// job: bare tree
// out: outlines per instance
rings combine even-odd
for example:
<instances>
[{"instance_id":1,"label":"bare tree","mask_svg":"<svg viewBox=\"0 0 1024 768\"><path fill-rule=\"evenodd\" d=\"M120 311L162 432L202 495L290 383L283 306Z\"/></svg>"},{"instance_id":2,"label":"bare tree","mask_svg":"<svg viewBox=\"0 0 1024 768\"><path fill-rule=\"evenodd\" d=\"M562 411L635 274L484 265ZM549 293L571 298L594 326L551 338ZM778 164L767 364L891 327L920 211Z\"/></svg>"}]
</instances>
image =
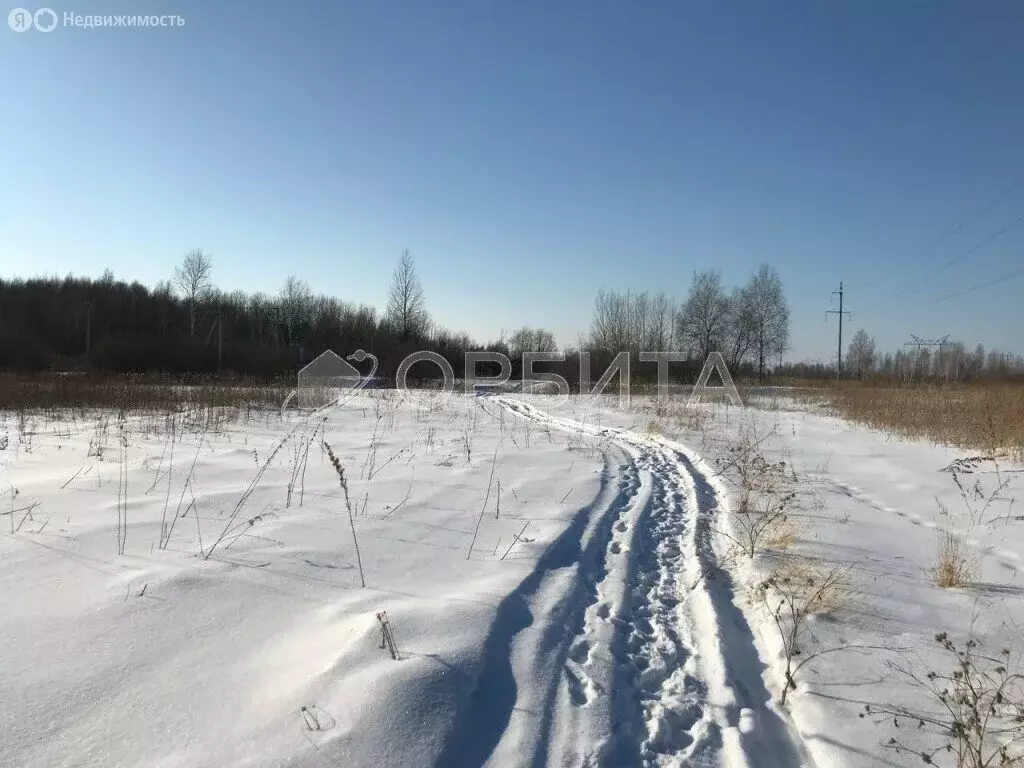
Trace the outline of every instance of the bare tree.
<instances>
[{"instance_id":1,"label":"bare tree","mask_svg":"<svg viewBox=\"0 0 1024 768\"><path fill-rule=\"evenodd\" d=\"M403 253L398 266L393 276L389 292L386 313L386 320L402 340L418 339L427 335L430 323L421 282L416 272L411 254L406 249Z\"/></svg>"},{"instance_id":2,"label":"bare tree","mask_svg":"<svg viewBox=\"0 0 1024 768\"><path fill-rule=\"evenodd\" d=\"M661 293L651 296L647 292L635 293L631 291L618 292L602 290L597 293L589 340L582 345L590 349L617 353L625 351L667 351L672 343L675 308L671 300Z\"/></svg>"},{"instance_id":3,"label":"bare tree","mask_svg":"<svg viewBox=\"0 0 1024 768\"><path fill-rule=\"evenodd\" d=\"M942 357L943 365L942 374L947 381L959 381L967 370L969 365L969 355L963 342L957 341L953 341L948 344Z\"/></svg>"},{"instance_id":4,"label":"bare tree","mask_svg":"<svg viewBox=\"0 0 1024 768\"><path fill-rule=\"evenodd\" d=\"M914 358L914 370L915 374L919 372L921 376L926 377L930 376L932 368L932 352L928 347L920 348L913 352Z\"/></svg>"},{"instance_id":5,"label":"bare tree","mask_svg":"<svg viewBox=\"0 0 1024 768\"><path fill-rule=\"evenodd\" d=\"M159 332L160 337L165 337L170 323L170 312L173 301L173 287L170 281L158 281L154 287L152 295L157 307L157 313Z\"/></svg>"},{"instance_id":6,"label":"bare tree","mask_svg":"<svg viewBox=\"0 0 1024 768\"><path fill-rule=\"evenodd\" d=\"M729 366L734 369L747 357L752 349L756 326L750 293L746 290L739 288L734 288L728 302L728 315L724 333L724 347L722 351Z\"/></svg>"},{"instance_id":7,"label":"bare tree","mask_svg":"<svg viewBox=\"0 0 1024 768\"><path fill-rule=\"evenodd\" d=\"M278 307L278 318L285 331L286 342L290 348L297 345L302 327L313 320L314 302L309 285L293 275L288 276L280 293Z\"/></svg>"},{"instance_id":8,"label":"bare tree","mask_svg":"<svg viewBox=\"0 0 1024 768\"><path fill-rule=\"evenodd\" d=\"M722 286L720 273L710 270L700 272L695 272L688 296L679 313L677 333L679 338L690 351L695 352L698 358L704 360L713 351L721 351L729 317L729 301Z\"/></svg>"},{"instance_id":9,"label":"bare tree","mask_svg":"<svg viewBox=\"0 0 1024 768\"><path fill-rule=\"evenodd\" d=\"M763 264L751 279L745 289L749 299L753 334L752 345L757 360L759 379L763 379L765 371L765 361L775 354L780 354L787 348L789 340L789 310L778 274L770 265Z\"/></svg>"},{"instance_id":10,"label":"bare tree","mask_svg":"<svg viewBox=\"0 0 1024 768\"><path fill-rule=\"evenodd\" d=\"M629 294L621 294L600 289L596 297L589 343L590 348L610 351L628 349L629 323L628 305L629 301Z\"/></svg>"},{"instance_id":11,"label":"bare tree","mask_svg":"<svg viewBox=\"0 0 1024 768\"><path fill-rule=\"evenodd\" d=\"M976 346L969 364L971 377L979 378L983 374L985 363L985 348L983 344L979 342Z\"/></svg>"},{"instance_id":12,"label":"bare tree","mask_svg":"<svg viewBox=\"0 0 1024 768\"><path fill-rule=\"evenodd\" d=\"M205 296L211 287L212 259L200 249L193 249L186 254L181 265L175 269L173 283L180 291L186 300L189 308L189 326L190 336L194 336L198 320L198 304Z\"/></svg>"},{"instance_id":13,"label":"bare tree","mask_svg":"<svg viewBox=\"0 0 1024 768\"><path fill-rule=\"evenodd\" d=\"M557 352L558 348L553 333L545 329L537 328L523 327L512 334L508 342L508 347L513 357L521 360L523 353L550 353Z\"/></svg>"},{"instance_id":14,"label":"bare tree","mask_svg":"<svg viewBox=\"0 0 1024 768\"><path fill-rule=\"evenodd\" d=\"M678 311L675 303L663 293L659 293L651 298L649 330L645 345L648 351L671 351L676 339L675 328L675 322Z\"/></svg>"},{"instance_id":15,"label":"bare tree","mask_svg":"<svg viewBox=\"0 0 1024 768\"><path fill-rule=\"evenodd\" d=\"M870 373L874 367L875 357L875 341L861 328L854 336L850 344L847 357L850 364L856 371L858 379L862 378L864 373Z\"/></svg>"}]
</instances>

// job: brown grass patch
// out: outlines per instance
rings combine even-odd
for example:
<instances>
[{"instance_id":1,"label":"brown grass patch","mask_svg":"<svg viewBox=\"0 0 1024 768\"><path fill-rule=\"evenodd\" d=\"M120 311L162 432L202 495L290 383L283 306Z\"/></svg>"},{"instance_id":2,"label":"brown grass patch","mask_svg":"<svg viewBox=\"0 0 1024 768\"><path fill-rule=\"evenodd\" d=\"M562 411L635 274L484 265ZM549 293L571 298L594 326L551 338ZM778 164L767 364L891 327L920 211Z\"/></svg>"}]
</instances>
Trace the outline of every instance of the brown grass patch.
<instances>
[{"instance_id":1,"label":"brown grass patch","mask_svg":"<svg viewBox=\"0 0 1024 768\"><path fill-rule=\"evenodd\" d=\"M974 560L969 556L967 547L960 538L951 532L947 531L941 534L933 575L936 585L942 588L964 588L970 585L974 579Z\"/></svg>"},{"instance_id":2,"label":"brown grass patch","mask_svg":"<svg viewBox=\"0 0 1024 768\"><path fill-rule=\"evenodd\" d=\"M166 411L194 406L218 408L256 408L279 407L290 388L280 384L271 384L239 379L216 379L195 377L122 376L116 377L94 377L83 375L48 374L35 376L0 375L0 410L49 412L67 409L118 409L130 411Z\"/></svg>"},{"instance_id":3,"label":"brown grass patch","mask_svg":"<svg viewBox=\"0 0 1024 768\"><path fill-rule=\"evenodd\" d=\"M1019 459L1024 458L1024 384L1011 383L884 385L843 381L830 383L826 387L802 390L802 396L819 400L823 398L835 413L849 420L904 437L928 439L936 443L983 450L991 455L1006 451Z\"/></svg>"}]
</instances>

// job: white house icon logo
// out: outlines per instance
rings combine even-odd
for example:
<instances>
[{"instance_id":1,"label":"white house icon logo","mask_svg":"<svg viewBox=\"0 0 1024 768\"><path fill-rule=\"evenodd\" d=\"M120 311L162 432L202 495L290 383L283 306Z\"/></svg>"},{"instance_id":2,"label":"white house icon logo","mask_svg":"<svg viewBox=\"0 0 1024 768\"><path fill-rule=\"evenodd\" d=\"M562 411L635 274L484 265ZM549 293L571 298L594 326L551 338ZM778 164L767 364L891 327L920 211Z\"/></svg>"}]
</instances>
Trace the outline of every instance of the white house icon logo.
<instances>
[{"instance_id":1,"label":"white house icon logo","mask_svg":"<svg viewBox=\"0 0 1024 768\"><path fill-rule=\"evenodd\" d=\"M372 379L379 364L375 356L360 349L346 359L331 350L326 350L298 372L297 388L285 401L285 407L292 397L296 395L297 405L303 409L319 409L339 402L346 393L365 387ZM368 359L372 361L371 371L364 375L348 361L362 362Z\"/></svg>"}]
</instances>

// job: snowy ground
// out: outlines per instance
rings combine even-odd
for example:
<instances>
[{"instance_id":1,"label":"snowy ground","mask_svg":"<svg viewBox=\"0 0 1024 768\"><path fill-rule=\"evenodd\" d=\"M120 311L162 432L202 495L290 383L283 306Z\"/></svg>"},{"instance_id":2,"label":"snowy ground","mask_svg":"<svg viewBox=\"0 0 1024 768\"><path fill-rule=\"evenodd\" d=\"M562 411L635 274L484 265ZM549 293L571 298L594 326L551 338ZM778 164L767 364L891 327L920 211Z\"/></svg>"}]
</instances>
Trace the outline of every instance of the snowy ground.
<instances>
[{"instance_id":1,"label":"snowy ground","mask_svg":"<svg viewBox=\"0 0 1024 768\"><path fill-rule=\"evenodd\" d=\"M966 493L961 494L946 467L975 453L899 439L807 410L805 405L772 398L765 409L718 406L698 409L698 415L677 406L635 399L630 409L613 408L608 400L595 408L576 398L559 411L576 421L643 432L654 427L666 438L686 446L717 468L709 476L724 485L726 503L736 508L737 487L718 468L743 437L755 436L768 460L784 462L800 497L791 519L796 540L784 551L728 559L737 604L752 625L760 656L769 663L764 677L777 702L784 685L781 638L770 614L749 589L779 568L806 563L822 571L842 570L849 584L841 604L826 617L812 617L800 647L803 657L815 656L798 674L799 689L789 697L788 716L804 747L807 764L822 766L922 765L921 756L883 747L893 737L923 751L945 743L914 720L891 728L892 718L861 716L865 709L896 705L927 716L942 709L900 671L950 673L956 665L935 643L935 633L946 632L960 646L973 637L992 655L1010 648L1011 668L1024 671L1024 512L1016 502L1024 490L1023 471L1006 459L981 462L959 477ZM947 529L960 541L973 573L971 585L945 590L935 586L933 572L941 538ZM720 536L715 548L721 555L734 547ZM730 528L721 511L713 525L717 531ZM951 756L939 754L935 764L954 765ZM764 765L792 764L769 756Z\"/></svg>"},{"instance_id":2,"label":"snowy ground","mask_svg":"<svg viewBox=\"0 0 1024 768\"><path fill-rule=\"evenodd\" d=\"M704 407L691 412L639 400L628 409L536 396L399 398L384 391L364 393L316 419L273 413L212 425L110 413L3 421L0 483L0 766L634 766L859 766L920 764L920 757L886 751L887 726L859 716L864 703L930 704L886 664L934 657L936 631L965 638L972 628L994 646L1021 647L1024 535L1011 499L1020 474L1014 472L981 524L969 526L955 513L964 504L944 467L963 452L894 440L812 412ZM795 541L784 551L737 558L723 536L738 491L719 461L742 436L756 433L771 460L785 459L800 493ZM779 633L750 588L784 560L793 558L849 568L849 597L826 618L814 619L801 643L805 655L830 650L801 669L787 707L783 707ZM935 497L949 508L978 566L974 587L939 590L929 573L945 521ZM390 617L400 659L381 648L380 610ZM321 446L326 440L346 472L351 519L337 475ZM992 466L982 465L970 477L993 483Z\"/></svg>"}]
</instances>

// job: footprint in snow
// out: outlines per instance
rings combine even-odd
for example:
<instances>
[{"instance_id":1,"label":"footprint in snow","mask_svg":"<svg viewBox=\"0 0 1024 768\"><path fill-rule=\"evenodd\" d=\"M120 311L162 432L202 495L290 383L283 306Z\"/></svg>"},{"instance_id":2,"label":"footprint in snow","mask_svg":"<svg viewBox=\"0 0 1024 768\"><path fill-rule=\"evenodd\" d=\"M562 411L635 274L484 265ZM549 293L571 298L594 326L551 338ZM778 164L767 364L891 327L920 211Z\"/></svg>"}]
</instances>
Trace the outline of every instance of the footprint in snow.
<instances>
[{"instance_id":1,"label":"footprint in snow","mask_svg":"<svg viewBox=\"0 0 1024 768\"><path fill-rule=\"evenodd\" d=\"M582 664L588 659L590 648L590 643L586 640L582 640L573 647L570 652L570 658L578 664Z\"/></svg>"}]
</instances>

